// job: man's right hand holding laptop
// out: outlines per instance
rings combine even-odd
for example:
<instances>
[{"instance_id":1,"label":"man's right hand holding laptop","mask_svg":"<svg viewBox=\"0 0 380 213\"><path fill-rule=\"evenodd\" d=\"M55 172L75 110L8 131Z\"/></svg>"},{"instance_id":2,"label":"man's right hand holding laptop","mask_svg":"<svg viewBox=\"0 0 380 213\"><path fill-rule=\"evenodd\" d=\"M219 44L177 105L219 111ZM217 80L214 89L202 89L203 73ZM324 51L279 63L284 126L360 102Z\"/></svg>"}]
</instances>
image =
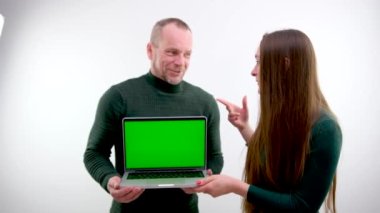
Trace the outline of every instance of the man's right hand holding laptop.
<instances>
[{"instance_id":1,"label":"man's right hand holding laptop","mask_svg":"<svg viewBox=\"0 0 380 213\"><path fill-rule=\"evenodd\" d=\"M117 202L122 203L129 203L135 200L143 193L145 189L144 188L136 187L121 187L120 185L121 179L119 176L115 176L111 178L110 178L108 182L107 188L110 194ZM183 191L189 194L194 193L195 193L194 189L192 188L183 188ZM213 174L211 169L208 169L207 172L210 177Z\"/></svg>"},{"instance_id":2,"label":"man's right hand holding laptop","mask_svg":"<svg viewBox=\"0 0 380 213\"><path fill-rule=\"evenodd\" d=\"M107 188L110 194L117 202L122 203L129 203L137 199L144 191L144 189L139 187L120 187L121 178L119 176L115 176L111 178L110 178L108 182Z\"/></svg>"}]
</instances>

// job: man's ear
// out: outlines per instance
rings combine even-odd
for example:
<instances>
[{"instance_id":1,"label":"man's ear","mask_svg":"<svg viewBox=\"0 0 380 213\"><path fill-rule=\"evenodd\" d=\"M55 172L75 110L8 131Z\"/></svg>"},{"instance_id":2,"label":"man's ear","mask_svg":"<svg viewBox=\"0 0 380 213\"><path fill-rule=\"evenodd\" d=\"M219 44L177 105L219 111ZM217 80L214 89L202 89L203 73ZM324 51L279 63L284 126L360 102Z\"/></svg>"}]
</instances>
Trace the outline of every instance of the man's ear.
<instances>
[{"instance_id":1,"label":"man's ear","mask_svg":"<svg viewBox=\"0 0 380 213\"><path fill-rule=\"evenodd\" d=\"M149 59L152 60L153 50L153 46L151 42L150 41L147 45L147 54Z\"/></svg>"}]
</instances>

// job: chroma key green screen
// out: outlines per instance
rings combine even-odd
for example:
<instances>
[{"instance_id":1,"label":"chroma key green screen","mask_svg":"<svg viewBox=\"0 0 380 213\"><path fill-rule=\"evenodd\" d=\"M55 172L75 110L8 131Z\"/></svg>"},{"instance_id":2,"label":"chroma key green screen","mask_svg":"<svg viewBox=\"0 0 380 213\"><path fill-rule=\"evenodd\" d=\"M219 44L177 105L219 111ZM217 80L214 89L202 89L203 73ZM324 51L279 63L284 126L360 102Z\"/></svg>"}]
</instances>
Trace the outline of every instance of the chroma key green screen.
<instances>
[{"instance_id":1,"label":"chroma key green screen","mask_svg":"<svg viewBox=\"0 0 380 213\"><path fill-rule=\"evenodd\" d=\"M170 168L193 167L195 168L204 167L205 163L206 139L206 117L199 118L182 118L170 119L166 118L156 119L136 119L132 118L123 120L124 135L125 163L127 169L141 169Z\"/></svg>"}]
</instances>

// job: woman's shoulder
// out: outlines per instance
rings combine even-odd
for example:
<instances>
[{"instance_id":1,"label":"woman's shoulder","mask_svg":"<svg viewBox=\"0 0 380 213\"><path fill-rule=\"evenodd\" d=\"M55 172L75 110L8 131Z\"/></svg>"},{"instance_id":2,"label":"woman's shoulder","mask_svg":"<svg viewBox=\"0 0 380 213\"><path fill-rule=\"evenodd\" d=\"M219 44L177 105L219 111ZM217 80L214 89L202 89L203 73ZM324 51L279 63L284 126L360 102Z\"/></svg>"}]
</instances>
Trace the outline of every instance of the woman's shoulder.
<instances>
[{"instance_id":1,"label":"woman's shoulder","mask_svg":"<svg viewBox=\"0 0 380 213\"><path fill-rule=\"evenodd\" d=\"M327 130L332 129L336 129L340 130L340 126L337 120L336 116L329 112L324 110L323 109L320 113L319 117L316 121L313 126L313 130L314 132L316 131L318 132Z\"/></svg>"},{"instance_id":2,"label":"woman's shoulder","mask_svg":"<svg viewBox=\"0 0 380 213\"><path fill-rule=\"evenodd\" d=\"M333 114L326 111L322 111L319 117L312 127L312 146L317 147L315 146L322 148L319 146L326 147L326 146L330 148L331 144L335 144L339 147L341 146L342 140L342 132L339 124L336 118Z\"/></svg>"}]
</instances>

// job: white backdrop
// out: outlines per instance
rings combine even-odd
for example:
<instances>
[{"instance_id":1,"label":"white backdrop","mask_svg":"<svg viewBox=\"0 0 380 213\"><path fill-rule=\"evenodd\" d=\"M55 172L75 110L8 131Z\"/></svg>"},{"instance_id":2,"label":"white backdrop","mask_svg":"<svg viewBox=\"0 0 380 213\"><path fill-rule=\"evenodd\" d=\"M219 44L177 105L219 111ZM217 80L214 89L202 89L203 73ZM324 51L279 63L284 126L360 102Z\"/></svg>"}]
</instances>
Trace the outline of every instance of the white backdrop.
<instances>
[{"instance_id":1,"label":"white backdrop","mask_svg":"<svg viewBox=\"0 0 380 213\"><path fill-rule=\"evenodd\" d=\"M378 212L378 201L380 166L379 154L380 98L380 73L380 45L378 41L380 34L379 0L347 1L343 0L235 1L198 0L186 1L164 0L158 1L102 0L0 0L0 12L6 19L0 43L0 189L1 193L0 212L12 213L31 212L108 212L111 198L88 174L83 164L83 154L99 98L108 87L125 79L142 75L148 71L149 65L145 50L151 28L156 21L162 18L174 16L184 19L192 29L194 37L194 46L191 64L185 79L206 89L217 97L223 97L239 104L243 95L248 95L252 123L256 121L258 97L256 84L250 73L254 63L254 53L263 33L284 28L297 28L307 33L313 42L318 58L321 87L331 106L338 116L343 130L344 142L338 172L339 179L337 204L339 212ZM220 105L222 119L221 132L225 162L223 173L240 178L242 173L246 149L239 134L228 122L226 110ZM240 212L240 198L233 194L215 198L201 194L200 199L200 212Z\"/></svg>"}]
</instances>

